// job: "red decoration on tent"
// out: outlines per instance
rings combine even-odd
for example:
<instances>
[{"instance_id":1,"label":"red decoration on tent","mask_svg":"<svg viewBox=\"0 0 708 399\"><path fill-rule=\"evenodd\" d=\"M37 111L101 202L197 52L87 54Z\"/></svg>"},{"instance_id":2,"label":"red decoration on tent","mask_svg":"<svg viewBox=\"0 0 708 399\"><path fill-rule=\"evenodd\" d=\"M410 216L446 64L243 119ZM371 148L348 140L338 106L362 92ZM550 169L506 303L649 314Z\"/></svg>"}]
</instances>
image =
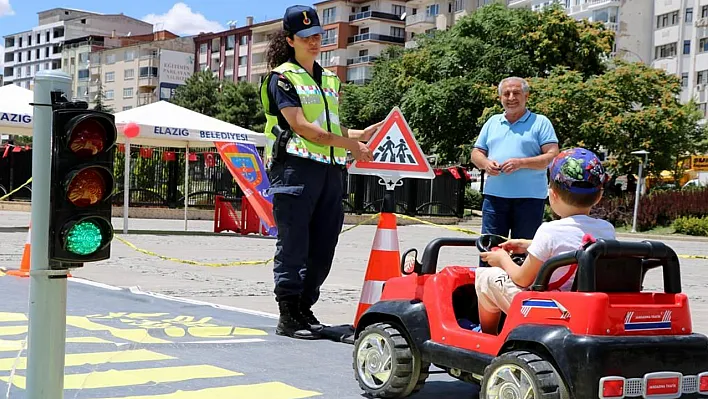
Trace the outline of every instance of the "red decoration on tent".
<instances>
[{"instance_id":1,"label":"red decoration on tent","mask_svg":"<svg viewBox=\"0 0 708 399\"><path fill-rule=\"evenodd\" d=\"M215 162L214 153L208 152L204 154L205 167L210 168L211 168L215 167Z\"/></svg>"},{"instance_id":2,"label":"red decoration on tent","mask_svg":"<svg viewBox=\"0 0 708 399\"><path fill-rule=\"evenodd\" d=\"M118 144L117 147L118 152L123 153L125 152L125 145L123 144Z\"/></svg>"},{"instance_id":3,"label":"red decoration on tent","mask_svg":"<svg viewBox=\"0 0 708 399\"><path fill-rule=\"evenodd\" d=\"M12 152L21 152L22 150L22 148L17 146L13 146Z\"/></svg>"},{"instance_id":4,"label":"red decoration on tent","mask_svg":"<svg viewBox=\"0 0 708 399\"><path fill-rule=\"evenodd\" d=\"M3 155L3 158L6 158L9 152L10 148L10 146L8 145L6 145L5 148Z\"/></svg>"},{"instance_id":5,"label":"red decoration on tent","mask_svg":"<svg viewBox=\"0 0 708 399\"><path fill-rule=\"evenodd\" d=\"M126 137L131 138L137 137L139 135L140 131L140 130L139 126L135 123L134 122L130 122L124 127L123 131Z\"/></svg>"},{"instance_id":6,"label":"red decoration on tent","mask_svg":"<svg viewBox=\"0 0 708 399\"><path fill-rule=\"evenodd\" d=\"M195 162L197 161L197 157L196 153L189 153L189 162Z\"/></svg>"},{"instance_id":7,"label":"red decoration on tent","mask_svg":"<svg viewBox=\"0 0 708 399\"><path fill-rule=\"evenodd\" d=\"M174 161L176 160L176 156L175 152L171 151L164 151L163 154L162 159L163 157L163 161Z\"/></svg>"},{"instance_id":8,"label":"red decoration on tent","mask_svg":"<svg viewBox=\"0 0 708 399\"><path fill-rule=\"evenodd\" d=\"M140 154L142 158L151 158L153 154L153 148L141 147L140 150Z\"/></svg>"},{"instance_id":9,"label":"red decoration on tent","mask_svg":"<svg viewBox=\"0 0 708 399\"><path fill-rule=\"evenodd\" d=\"M436 168L434 169L434 173L437 177L438 176L442 175L443 172L442 169Z\"/></svg>"}]
</instances>

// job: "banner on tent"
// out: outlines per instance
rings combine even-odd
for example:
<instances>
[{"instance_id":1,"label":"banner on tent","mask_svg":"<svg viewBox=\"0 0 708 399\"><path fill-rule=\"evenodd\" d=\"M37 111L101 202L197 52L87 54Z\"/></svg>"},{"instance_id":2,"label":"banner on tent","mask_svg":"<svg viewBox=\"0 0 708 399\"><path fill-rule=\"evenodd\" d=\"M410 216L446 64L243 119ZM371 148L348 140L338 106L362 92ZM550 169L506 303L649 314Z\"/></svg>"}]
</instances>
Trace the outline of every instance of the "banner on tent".
<instances>
[{"instance_id":1,"label":"banner on tent","mask_svg":"<svg viewBox=\"0 0 708 399\"><path fill-rule=\"evenodd\" d=\"M272 195L267 195L266 190L271 186L261 158L254 144L242 143L214 142L219 153L233 176L243 191L246 198L254 209L259 217L264 228L270 236L277 236L277 230L273 216L272 201Z\"/></svg>"},{"instance_id":2,"label":"banner on tent","mask_svg":"<svg viewBox=\"0 0 708 399\"><path fill-rule=\"evenodd\" d=\"M26 114L18 114L12 113L0 112L0 125L20 126L27 127L31 127L32 123L32 115Z\"/></svg>"},{"instance_id":3,"label":"banner on tent","mask_svg":"<svg viewBox=\"0 0 708 399\"><path fill-rule=\"evenodd\" d=\"M174 139L187 141L232 142L237 142L252 143L262 146L266 142L264 138L244 132L226 132L206 130L200 130L192 129L176 126L153 126L137 124L140 130L138 135L140 138L157 139ZM120 122L116 124L120 133L127 126L128 122Z\"/></svg>"}]
</instances>

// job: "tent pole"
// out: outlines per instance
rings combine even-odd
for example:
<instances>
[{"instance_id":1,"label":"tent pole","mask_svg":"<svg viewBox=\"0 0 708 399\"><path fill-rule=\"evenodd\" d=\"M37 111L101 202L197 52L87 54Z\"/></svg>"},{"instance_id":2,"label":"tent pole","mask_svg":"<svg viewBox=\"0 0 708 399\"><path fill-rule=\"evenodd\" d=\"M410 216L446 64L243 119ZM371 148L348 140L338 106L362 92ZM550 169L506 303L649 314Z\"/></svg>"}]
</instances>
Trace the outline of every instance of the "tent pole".
<instances>
[{"instance_id":1,"label":"tent pole","mask_svg":"<svg viewBox=\"0 0 708 399\"><path fill-rule=\"evenodd\" d=\"M130 146L130 139L126 137L125 144L124 171L124 195L123 218L123 233L128 235L128 230L129 200L130 196L129 192L130 182L130 165L131 161Z\"/></svg>"},{"instance_id":2,"label":"tent pole","mask_svg":"<svg viewBox=\"0 0 708 399\"><path fill-rule=\"evenodd\" d=\"M189 230L188 229L188 197L189 191L188 187L189 157L189 144L188 141L186 145L185 158L185 177L184 182L185 186L184 191L184 213L185 231Z\"/></svg>"}]
</instances>

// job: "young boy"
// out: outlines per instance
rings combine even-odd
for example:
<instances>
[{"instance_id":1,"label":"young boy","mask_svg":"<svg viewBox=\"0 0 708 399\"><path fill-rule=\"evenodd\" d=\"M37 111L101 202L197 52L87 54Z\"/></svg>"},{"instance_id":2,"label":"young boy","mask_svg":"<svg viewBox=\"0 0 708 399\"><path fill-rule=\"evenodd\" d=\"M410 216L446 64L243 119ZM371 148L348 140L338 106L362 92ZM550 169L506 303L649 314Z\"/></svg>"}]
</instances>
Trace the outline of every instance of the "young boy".
<instances>
[{"instance_id":1,"label":"young boy","mask_svg":"<svg viewBox=\"0 0 708 399\"><path fill-rule=\"evenodd\" d=\"M488 263L490 267L477 268L475 284L477 294L481 328L484 333L497 334L500 312L507 312L515 295L530 286L535 279L543 263L552 257L565 252L579 249L586 234L596 239L615 239L614 226L606 221L589 217L589 211L601 200L604 184L609 178L595 153L582 148L574 148L560 153L550 164L550 177L549 200L551 208L561 219L543 223L538 229L532 240L512 239L501 245L501 250L481 253L480 258ZM553 273L548 289L566 291L571 289L574 276L569 275L570 266L560 268ZM528 253L526 260L520 267L512 261L508 251L515 253Z\"/></svg>"}]
</instances>

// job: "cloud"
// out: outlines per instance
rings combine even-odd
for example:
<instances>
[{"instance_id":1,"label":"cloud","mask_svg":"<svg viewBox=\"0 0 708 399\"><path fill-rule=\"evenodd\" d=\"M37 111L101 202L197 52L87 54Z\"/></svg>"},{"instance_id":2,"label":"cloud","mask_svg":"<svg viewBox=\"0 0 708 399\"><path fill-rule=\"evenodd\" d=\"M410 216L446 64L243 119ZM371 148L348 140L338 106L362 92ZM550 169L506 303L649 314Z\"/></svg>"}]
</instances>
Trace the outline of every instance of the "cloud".
<instances>
[{"instance_id":1,"label":"cloud","mask_svg":"<svg viewBox=\"0 0 708 399\"><path fill-rule=\"evenodd\" d=\"M193 12L191 8L183 2L178 2L166 14L150 14L143 17L143 21L150 23L154 25L154 30L167 30L180 35L195 35L201 32L216 32L226 30L221 24L215 21L207 20L203 14L197 12ZM0 4L4 1L8 0L0 0Z\"/></svg>"},{"instance_id":2,"label":"cloud","mask_svg":"<svg viewBox=\"0 0 708 399\"><path fill-rule=\"evenodd\" d=\"M0 17L5 16L14 15L14 12L9 2L9 0L0 0Z\"/></svg>"}]
</instances>

